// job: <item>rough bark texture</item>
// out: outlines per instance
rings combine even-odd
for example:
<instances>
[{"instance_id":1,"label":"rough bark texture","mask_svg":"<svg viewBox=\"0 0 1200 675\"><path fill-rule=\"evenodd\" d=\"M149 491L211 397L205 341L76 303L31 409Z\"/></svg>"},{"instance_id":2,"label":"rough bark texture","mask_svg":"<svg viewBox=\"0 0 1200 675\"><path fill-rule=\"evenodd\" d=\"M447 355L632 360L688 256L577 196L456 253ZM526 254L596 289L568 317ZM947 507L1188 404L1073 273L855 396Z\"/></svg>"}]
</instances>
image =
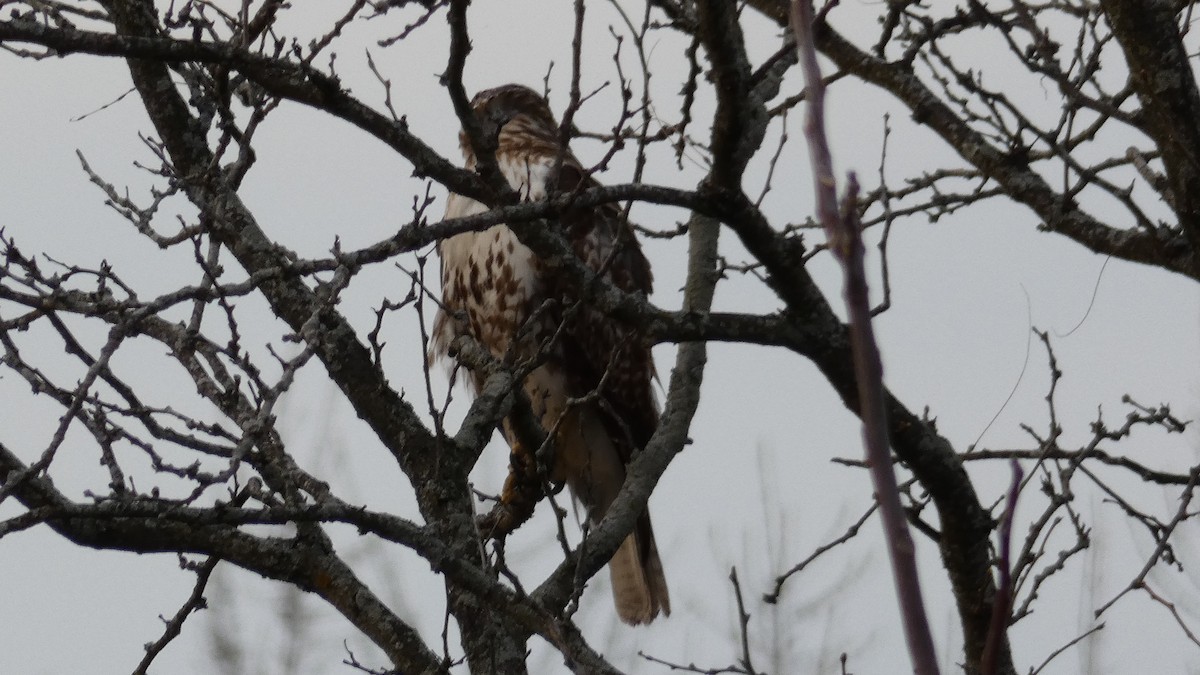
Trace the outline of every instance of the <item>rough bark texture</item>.
<instances>
[{"instance_id":1,"label":"rough bark texture","mask_svg":"<svg viewBox=\"0 0 1200 675\"><path fill-rule=\"evenodd\" d=\"M1142 105L1139 121L1144 132L1154 140L1161 153L1175 212L1192 251L1190 276L1200 279L1200 259L1195 252L1200 250L1200 150L1200 92L1177 23L1178 3L1161 0L1104 0L1101 4L1126 57L1132 85Z\"/></svg>"}]
</instances>

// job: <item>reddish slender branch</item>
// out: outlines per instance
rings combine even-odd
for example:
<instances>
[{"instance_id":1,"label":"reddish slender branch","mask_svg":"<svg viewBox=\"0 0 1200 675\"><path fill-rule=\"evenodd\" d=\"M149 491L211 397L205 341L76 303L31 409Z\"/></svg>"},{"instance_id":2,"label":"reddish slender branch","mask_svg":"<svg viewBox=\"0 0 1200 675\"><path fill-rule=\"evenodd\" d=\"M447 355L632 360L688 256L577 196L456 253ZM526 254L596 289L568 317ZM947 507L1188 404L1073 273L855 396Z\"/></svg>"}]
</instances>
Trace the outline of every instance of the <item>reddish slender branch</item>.
<instances>
[{"instance_id":1,"label":"reddish slender branch","mask_svg":"<svg viewBox=\"0 0 1200 675\"><path fill-rule=\"evenodd\" d=\"M1024 473L1019 463L1014 458L1011 462L1012 477L1007 496L1005 509L999 529L1000 555L999 563L1000 581L996 599L993 605L992 625L983 654L981 671L986 675L992 675L996 672L999 646L1007 629L1010 620L1012 603L1011 552L1011 530Z\"/></svg>"},{"instance_id":2,"label":"reddish slender branch","mask_svg":"<svg viewBox=\"0 0 1200 675\"><path fill-rule=\"evenodd\" d=\"M851 173L840 215L836 195L836 182L825 132L823 113L824 89L816 54L812 29L813 13L810 0L793 0L791 20L807 88L808 102L805 130L813 166L818 218L825 229L831 248L842 264L846 278L844 291L851 327L851 340L866 453L878 501L902 615L903 626L915 673L932 675L939 672L919 585L912 538L909 533L890 456L882 379L882 366L871 324L871 312L863 262L864 252L856 206L858 187L855 177Z\"/></svg>"}]
</instances>

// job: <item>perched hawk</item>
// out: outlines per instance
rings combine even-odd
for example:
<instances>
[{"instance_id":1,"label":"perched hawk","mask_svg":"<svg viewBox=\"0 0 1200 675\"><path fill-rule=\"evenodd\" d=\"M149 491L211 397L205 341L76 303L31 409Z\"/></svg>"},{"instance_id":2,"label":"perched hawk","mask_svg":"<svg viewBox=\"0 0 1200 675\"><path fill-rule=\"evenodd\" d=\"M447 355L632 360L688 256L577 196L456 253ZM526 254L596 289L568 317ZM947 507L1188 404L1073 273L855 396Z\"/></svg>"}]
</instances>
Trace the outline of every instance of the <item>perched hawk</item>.
<instances>
[{"instance_id":1,"label":"perched hawk","mask_svg":"<svg viewBox=\"0 0 1200 675\"><path fill-rule=\"evenodd\" d=\"M554 441L555 454L548 471L553 482L566 482L593 524L599 522L621 488L632 452L645 446L659 422L651 385L654 371L650 349L628 327L572 296L566 284L549 273L535 254L503 223L481 232L458 234L439 243L442 266L443 306L435 321L432 355L446 356L454 339L464 333L484 345L498 360L508 354L515 364L541 354L541 364L523 381L535 416ZM544 98L526 86L507 85L476 94L471 105L483 129L496 143L496 163L511 186L527 201L544 200L549 193L596 185L572 153L560 144L559 127ZM551 224L559 228L579 258L624 291L650 293L652 274L630 226L615 205L570 211ZM609 563L616 610L625 623L642 624L670 611L668 592L648 513L641 514L634 532L624 541ZM524 447L510 419L501 426L511 449L511 471L499 505L520 514L492 522L493 528L506 532L528 516L541 493L532 448ZM451 193L447 203L446 218L460 217L488 211L482 203ZM475 167L476 159L464 132L460 138L468 170ZM470 378L477 391L485 378L474 372Z\"/></svg>"}]
</instances>

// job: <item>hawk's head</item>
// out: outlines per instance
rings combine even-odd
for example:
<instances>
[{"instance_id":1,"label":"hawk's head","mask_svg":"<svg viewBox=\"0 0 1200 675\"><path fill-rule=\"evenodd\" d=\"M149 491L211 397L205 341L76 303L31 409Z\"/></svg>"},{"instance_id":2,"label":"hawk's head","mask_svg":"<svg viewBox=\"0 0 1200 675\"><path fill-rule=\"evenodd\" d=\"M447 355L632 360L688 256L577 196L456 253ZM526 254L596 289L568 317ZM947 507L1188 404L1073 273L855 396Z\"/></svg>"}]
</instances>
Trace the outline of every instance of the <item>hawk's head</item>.
<instances>
[{"instance_id":1,"label":"hawk's head","mask_svg":"<svg viewBox=\"0 0 1200 675\"><path fill-rule=\"evenodd\" d=\"M489 144L498 145L501 132L510 123L516 123L512 130L539 137L552 142L558 138L558 125L544 97L526 86L515 84L508 84L478 92L472 100L471 104L484 136L483 140ZM464 132L459 136L464 153L469 159L471 155L470 144Z\"/></svg>"}]
</instances>

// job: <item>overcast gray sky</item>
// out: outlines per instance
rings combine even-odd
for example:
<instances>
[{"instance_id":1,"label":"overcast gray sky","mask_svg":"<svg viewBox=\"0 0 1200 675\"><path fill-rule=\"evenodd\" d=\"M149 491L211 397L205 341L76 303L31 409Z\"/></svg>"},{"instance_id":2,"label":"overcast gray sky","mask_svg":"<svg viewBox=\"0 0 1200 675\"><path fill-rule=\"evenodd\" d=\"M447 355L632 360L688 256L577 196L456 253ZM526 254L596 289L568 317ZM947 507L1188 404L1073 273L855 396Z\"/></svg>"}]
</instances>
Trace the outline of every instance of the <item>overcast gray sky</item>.
<instances>
[{"instance_id":1,"label":"overcast gray sky","mask_svg":"<svg viewBox=\"0 0 1200 675\"><path fill-rule=\"evenodd\" d=\"M928 406L954 447L1029 447L1019 423L1045 428L1046 358L1029 325L1050 331L1064 377L1057 395L1067 445L1086 437L1099 405L1114 421L1124 418L1123 394L1150 405L1169 401L1184 419L1200 415L1200 286L1164 272L1097 256L1062 238L1036 231L1037 219L1023 209L996 201L929 224L911 218L893 231L890 246L892 308L877 320L888 385L913 410ZM729 569L736 564L749 597L767 591L772 577L845 529L871 502L866 473L829 462L830 457L860 457L858 425L814 368L799 357L755 347L714 345L691 444L671 466L650 503L673 600L673 617L639 629L613 626L604 574L587 590L580 622L613 662L634 672L663 672L635 657L638 649L672 660L715 666L730 663L736 651ZM0 52L0 226L22 249L89 266L106 259L127 279L154 292L192 279L186 256L162 253L108 208L79 166L76 149L107 179L143 199L152 181L132 162L155 163L136 135L152 131L137 99L122 60L79 56L31 62ZM175 558L80 550L39 527L0 541L0 673L128 672L191 589ZM412 198L425 190L402 158L348 125L285 102L260 133L243 196L268 234L303 255L323 255L338 236L347 249L384 239L409 220ZM857 539L792 581L777 615L795 672L837 672L836 656L845 650L857 675L905 671L903 643L876 522ZM295 453L354 500L415 515L411 492L392 460L313 364L305 371L282 415ZM351 90L374 105L382 104L382 90L366 69L363 49L370 47L412 129L445 155L457 161L457 123L437 79L447 54L443 16L392 49L373 44L398 28L397 21L352 27L339 46L338 70ZM1129 582L1149 549L1144 534L1130 530L1114 507L1088 497L1095 529L1092 574L1077 560L1011 634L1019 667L1032 666L1087 627L1089 612ZM552 105L560 114L566 99L571 19L568 2L479 2L470 12L474 47L466 70L469 91L515 81L538 88L552 60ZM883 111L893 112L888 171L897 178L946 160L947 152L885 96L843 81L830 93L831 144L839 170L857 169L869 184L878 171ZM1058 659L1047 673L1094 672L1181 672L1198 661L1162 608L1136 597L1109 614L1100 637ZM362 574L413 611L418 628L437 642L443 590L415 556L382 547L361 552ZM30 396L26 383L7 372L0 375L0 440L27 459L44 449L60 410ZM280 586L229 570L224 576L246 646L270 657L288 641L274 625ZM791 136L764 207L778 223L800 220L813 209L799 115L792 115ZM956 615L934 544L917 537L927 604L945 672L953 672L961 647ZM308 601L319 622L308 642L318 653L295 672L340 674L343 638L363 657L372 653L337 614ZM389 377L413 397L422 396L420 336L411 314L388 324ZM583 89L615 79L609 25L623 31L612 8L596 3L588 13ZM383 267L358 279L340 306L365 332L381 296L402 297L408 286L402 271ZM1182 437L1143 433L1118 448L1143 462L1177 469L1195 464L1200 443L1194 428ZM207 672L211 644L201 615L161 657L158 673ZM180 406L190 405L184 380L151 348L144 364L117 360L130 379ZM656 304L677 307L685 250L680 241L645 243L656 274ZM544 511L514 537L509 554L535 577L556 562ZM684 68L683 45L662 37L650 44L652 86L664 104L674 101ZM94 452L82 436L56 462L73 472L56 480L70 495L103 483ZM753 279L735 279L718 289L719 309L769 309L776 303ZM342 10L343 2L301 3L285 13L284 28L306 35ZM677 170L664 154L650 165L649 182L689 187L704 173L699 165ZM579 127L598 130L612 126L615 94L611 86L580 112ZM870 35L873 7L851 0L834 11L850 35ZM498 489L507 455L496 442L476 472L481 489ZM971 469L986 503L999 495L1008 478L1000 466ZM265 315L261 323L243 326L247 344L279 343L280 326ZM686 213L639 206L633 216L647 226L668 229ZM748 41L760 59L779 44L774 28L752 21ZM811 264L832 299L840 298L838 269L826 255ZM1160 580L1194 602L1197 577L1182 575ZM602 181L623 182L631 175L632 155L625 152ZM770 612L756 602L752 611L762 639L769 639ZM767 151L749 174L755 191L766 174ZM514 16L545 28L520 38ZM674 352L663 346L655 351L664 377ZM603 148L580 141L576 153L596 159ZM1200 621L1200 601L1179 606L1191 621ZM353 532L337 532L339 547L359 547ZM462 416L466 394L460 387L451 414ZM1200 532L1190 525L1187 546L1200 549ZM439 214L445 189L434 187ZM0 517L20 512L9 502ZM725 253L739 254L726 236Z\"/></svg>"}]
</instances>

